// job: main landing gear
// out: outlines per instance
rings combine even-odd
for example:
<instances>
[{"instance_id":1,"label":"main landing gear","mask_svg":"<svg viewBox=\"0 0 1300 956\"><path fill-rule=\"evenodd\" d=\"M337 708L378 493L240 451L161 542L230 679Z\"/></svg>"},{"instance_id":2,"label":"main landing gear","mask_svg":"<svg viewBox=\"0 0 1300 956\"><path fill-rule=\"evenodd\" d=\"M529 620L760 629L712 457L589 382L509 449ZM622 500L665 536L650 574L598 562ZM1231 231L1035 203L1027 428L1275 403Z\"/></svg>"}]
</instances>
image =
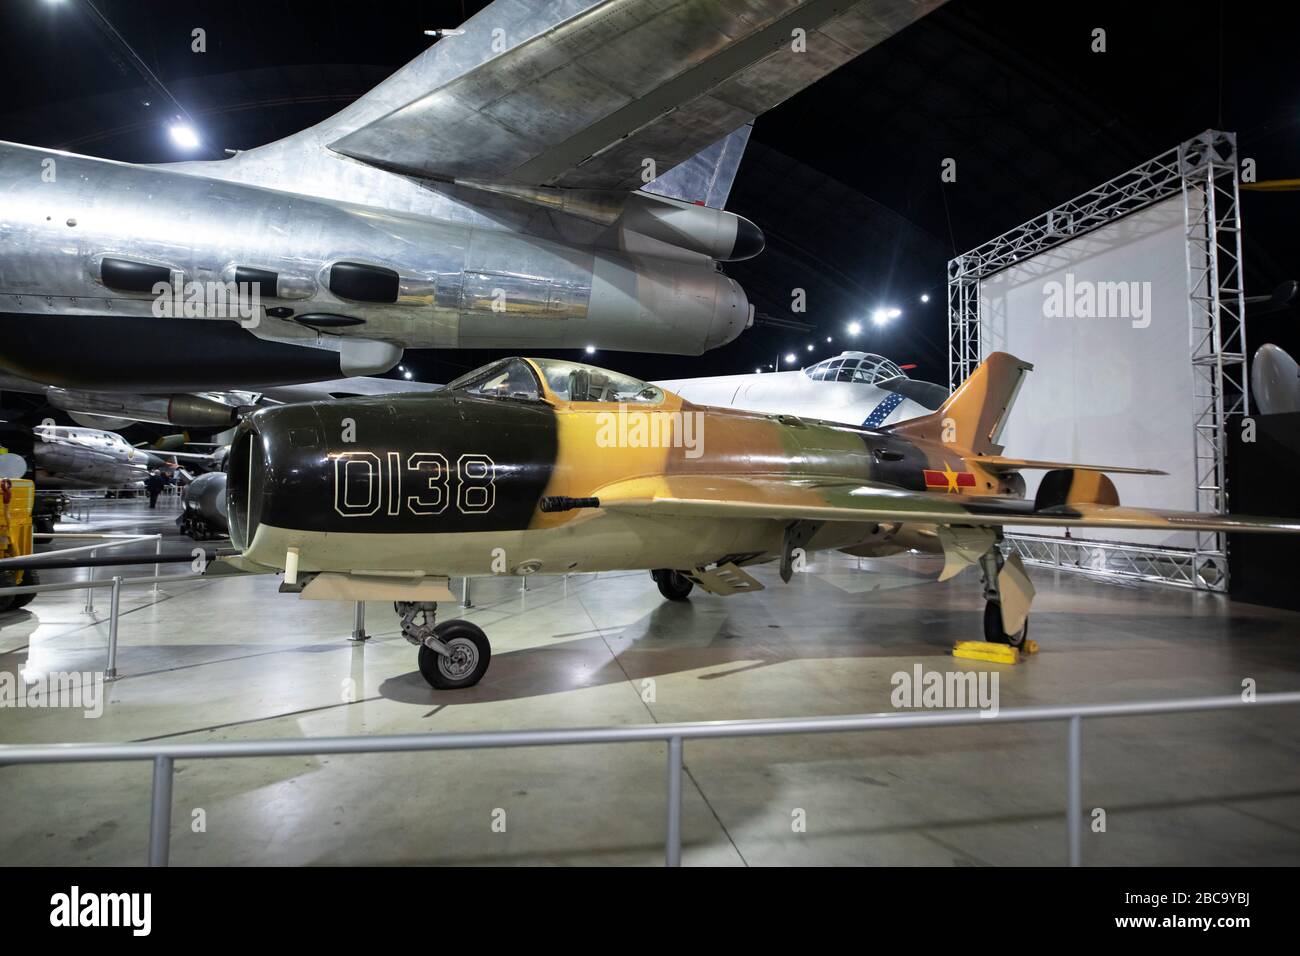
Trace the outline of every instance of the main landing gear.
<instances>
[{"instance_id":1,"label":"main landing gear","mask_svg":"<svg viewBox=\"0 0 1300 956\"><path fill-rule=\"evenodd\" d=\"M407 641L419 647L418 664L422 676L436 689L459 689L473 686L481 680L490 663L491 651L489 640L483 631L471 622L457 619L435 624L437 606L435 602L394 602L394 609L400 615L402 634Z\"/></svg>"},{"instance_id":2,"label":"main landing gear","mask_svg":"<svg viewBox=\"0 0 1300 956\"><path fill-rule=\"evenodd\" d=\"M1016 648L1022 647L1027 637L1028 629L1028 614L1025 614L1020 628L1014 633L1009 633L1005 630L1000 580L1005 560L1000 550L995 545L982 555L979 560L983 578L983 586L986 603L983 620L983 627L986 641L990 643L1006 644Z\"/></svg>"},{"instance_id":3,"label":"main landing gear","mask_svg":"<svg viewBox=\"0 0 1300 956\"><path fill-rule=\"evenodd\" d=\"M694 587L694 583L687 577L678 571L670 569L659 569L650 571L663 597L673 601L684 601L688 598Z\"/></svg>"}]
</instances>

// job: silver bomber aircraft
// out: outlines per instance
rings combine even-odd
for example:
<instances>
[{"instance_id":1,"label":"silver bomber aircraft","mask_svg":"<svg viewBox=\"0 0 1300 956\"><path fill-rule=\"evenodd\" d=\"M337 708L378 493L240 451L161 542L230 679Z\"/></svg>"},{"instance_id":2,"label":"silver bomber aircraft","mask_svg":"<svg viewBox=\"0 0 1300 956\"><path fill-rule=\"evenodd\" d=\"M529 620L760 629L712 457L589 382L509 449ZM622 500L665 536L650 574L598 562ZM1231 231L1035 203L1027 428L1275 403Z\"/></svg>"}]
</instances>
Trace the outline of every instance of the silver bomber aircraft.
<instances>
[{"instance_id":1,"label":"silver bomber aircraft","mask_svg":"<svg viewBox=\"0 0 1300 956\"><path fill-rule=\"evenodd\" d=\"M718 264L758 255L765 239L754 223L722 210L754 118L912 23L944 0L498 0L343 111L313 128L221 161L136 165L0 142L0 371L67 389L143 392L238 389L376 373L395 366L406 348L581 348L697 354L734 340L752 319L747 296Z\"/></svg>"}]
</instances>

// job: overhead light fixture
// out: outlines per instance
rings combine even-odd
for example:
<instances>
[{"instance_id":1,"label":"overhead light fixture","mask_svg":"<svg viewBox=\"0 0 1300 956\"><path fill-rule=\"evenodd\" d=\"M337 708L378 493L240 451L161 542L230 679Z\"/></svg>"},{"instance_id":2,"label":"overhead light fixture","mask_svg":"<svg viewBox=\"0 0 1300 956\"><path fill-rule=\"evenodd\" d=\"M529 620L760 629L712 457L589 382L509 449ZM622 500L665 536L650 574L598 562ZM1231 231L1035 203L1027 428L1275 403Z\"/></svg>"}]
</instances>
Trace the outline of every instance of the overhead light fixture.
<instances>
[{"instance_id":1,"label":"overhead light fixture","mask_svg":"<svg viewBox=\"0 0 1300 956\"><path fill-rule=\"evenodd\" d=\"M861 324L856 321L848 323L847 330L850 335L855 336L861 332Z\"/></svg>"},{"instance_id":2,"label":"overhead light fixture","mask_svg":"<svg viewBox=\"0 0 1300 956\"><path fill-rule=\"evenodd\" d=\"M790 353L785 356L785 360L787 364L793 364L797 361L797 357L794 353Z\"/></svg>"},{"instance_id":3,"label":"overhead light fixture","mask_svg":"<svg viewBox=\"0 0 1300 956\"><path fill-rule=\"evenodd\" d=\"M928 303L930 299L929 293L923 293L920 297L920 301L923 303Z\"/></svg>"},{"instance_id":4,"label":"overhead light fixture","mask_svg":"<svg viewBox=\"0 0 1300 956\"><path fill-rule=\"evenodd\" d=\"M894 319L900 317L902 313L901 309L895 308L891 308L887 310L886 314L889 319Z\"/></svg>"},{"instance_id":5,"label":"overhead light fixture","mask_svg":"<svg viewBox=\"0 0 1300 956\"><path fill-rule=\"evenodd\" d=\"M826 343L829 344L832 342L832 337L827 335L826 339Z\"/></svg>"},{"instance_id":6,"label":"overhead light fixture","mask_svg":"<svg viewBox=\"0 0 1300 956\"><path fill-rule=\"evenodd\" d=\"M814 347L810 342L807 346L807 351L813 351Z\"/></svg>"},{"instance_id":7,"label":"overhead light fixture","mask_svg":"<svg viewBox=\"0 0 1300 956\"><path fill-rule=\"evenodd\" d=\"M596 350L595 345L586 345L585 350L586 354L590 355L595 354Z\"/></svg>"},{"instance_id":8,"label":"overhead light fixture","mask_svg":"<svg viewBox=\"0 0 1300 956\"><path fill-rule=\"evenodd\" d=\"M888 312L884 309L877 309L872 314L872 320L875 325L882 326L886 324L888 320Z\"/></svg>"},{"instance_id":9,"label":"overhead light fixture","mask_svg":"<svg viewBox=\"0 0 1300 956\"><path fill-rule=\"evenodd\" d=\"M192 127L183 123L177 123L168 128L172 140L176 145L185 150L193 150L198 148L201 142L198 135Z\"/></svg>"},{"instance_id":10,"label":"overhead light fixture","mask_svg":"<svg viewBox=\"0 0 1300 956\"><path fill-rule=\"evenodd\" d=\"M412 379L412 374L409 370L404 373L404 378L408 380Z\"/></svg>"},{"instance_id":11,"label":"overhead light fixture","mask_svg":"<svg viewBox=\"0 0 1300 956\"><path fill-rule=\"evenodd\" d=\"M763 373L761 368L755 368L755 374L759 374Z\"/></svg>"}]
</instances>

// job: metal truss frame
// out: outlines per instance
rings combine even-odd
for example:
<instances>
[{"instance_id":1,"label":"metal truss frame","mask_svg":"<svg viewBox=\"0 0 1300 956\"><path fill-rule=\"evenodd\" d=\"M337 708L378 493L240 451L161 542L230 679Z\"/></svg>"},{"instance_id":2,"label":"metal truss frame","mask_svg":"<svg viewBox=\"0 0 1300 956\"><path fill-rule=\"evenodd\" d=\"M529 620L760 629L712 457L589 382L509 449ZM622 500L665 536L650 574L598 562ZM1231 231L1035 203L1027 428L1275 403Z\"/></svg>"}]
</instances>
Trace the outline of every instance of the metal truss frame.
<instances>
[{"instance_id":1,"label":"metal truss frame","mask_svg":"<svg viewBox=\"0 0 1300 956\"><path fill-rule=\"evenodd\" d=\"M1178 195L1183 199L1190 325L1197 508L1206 512L1226 512L1226 430L1229 417L1249 414L1236 136L1229 132L1209 130L949 261L948 268L949 386L954 389L982 362L980 292L982 282L994 274L1130 214ZM1229 584L1225 535L1198 532L1194 550L1086 541L1066 537L1012 536L1008 540L1025 561L1052 566L1224 592Z\"/></svg>"}]
</instances>

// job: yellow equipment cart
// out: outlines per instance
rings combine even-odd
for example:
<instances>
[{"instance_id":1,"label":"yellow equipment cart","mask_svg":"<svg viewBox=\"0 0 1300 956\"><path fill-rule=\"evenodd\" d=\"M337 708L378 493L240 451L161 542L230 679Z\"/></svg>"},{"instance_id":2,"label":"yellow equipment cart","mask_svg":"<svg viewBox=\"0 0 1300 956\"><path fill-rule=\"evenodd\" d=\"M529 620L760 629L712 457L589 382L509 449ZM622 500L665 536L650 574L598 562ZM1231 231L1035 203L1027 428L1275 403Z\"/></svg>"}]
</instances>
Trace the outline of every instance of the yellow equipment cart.
<instances>
[{"instance_id":1,"label":"yellow equipment cart","mask_svg":"<svg viewBox=\"0 0 1300 956\"><path fill-rule=\"evenodd\" d=\"M35 496L34 482L19 478L0 480L0 557L9 558L31 555L33 551L32 512ZM0 586L8 587L38 583L35 571L20 571L0 572ZM0 595L0 612L21 608L32 601L36 594L29 593L17 595Z\"/></svg>"}]
</instances>

